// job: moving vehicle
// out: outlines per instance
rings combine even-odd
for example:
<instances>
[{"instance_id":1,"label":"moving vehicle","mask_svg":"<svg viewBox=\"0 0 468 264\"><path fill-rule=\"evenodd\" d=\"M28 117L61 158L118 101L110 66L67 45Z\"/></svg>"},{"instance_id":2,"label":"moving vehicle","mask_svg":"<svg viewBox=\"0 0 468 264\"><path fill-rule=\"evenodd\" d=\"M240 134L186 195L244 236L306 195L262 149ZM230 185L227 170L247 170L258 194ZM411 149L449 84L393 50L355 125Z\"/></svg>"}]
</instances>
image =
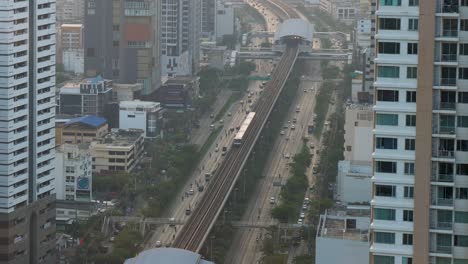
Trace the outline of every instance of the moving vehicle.
<instances>
[{"instance_id":1,"label":"moving vehicle","mask_svg":"<svg viewBox=\"0 0 468 264\"><path fill-rule=\"evenodd\" d=\"M281 135L285 135L285 131L283 129L280 133Z\"/></svg>"},{"instance_id":2,"label":"moving vehicle","mask_svg":"<svg viewBox=\"0 0 468 264\"><path fill-rule=\"evenodd\" d=\"M209 173L205 173L205 182L209 182L211 178L211 174Z\"/></svg>"},{"instance_id":3,"label":"moving vehicle","mask_svg":"<svg viewBox=\"0 0 468 264\"><path fill-rule=\"evenodd\" d=\"M292 125L291 128L291 130L295 130L295 125Z\"/></svg>"},{"instance_id":4,"label":"moving vehicle","mask_svg":"<svg viewBox=\"0 0 468 264\"><path fill-rule=\"evenodd\" d=\"M169 221L170 222L169 225L170 226L172 227L175 226L175 218L170 218Z\"/></svg>"},{"instance_id":5,"label":"moving vehicle","mask_svg":"<svg viewBox=\"0 0 468 264\"><path fill-rule=\"evenodd\" d=\"M255 116L255 112L249 112L247 116L236 135L234 139L233 145L236 146L240 146L242 143L244 139L244 136L252 121Z\"/></svg>"},{"instance_id":6,"label":"moving vehicle","mask_svg":"<svg viewBox=\"0 0 468 264\"><path fill-rule=\"evenodd\" d=\"M186 209L185 213L187 216L191 214L191 209L189 208L187 209Z\"/></svg>"},{"instance_id":7,"label":"moving vehicle","mask_svg":"<svg viewBox=\"0 0 468 264\"><path fill-rule=\"evenodd\" d=\"M162 242L158 240L159 241L156 241L155 245L157 248L162 247Z\"/></svg>"},{"instance_id":8,"label":"moving vehicle","mask_svg":"<svg viewBox=\"0 0 468 264\"><path fill-rule=\"evenodd\" d=\"M211 124L210 126L210 130L213 131L215 127L214 124Z\"/></svg>"},{"instance_id":9,"label":"moving vehicle","mask_svg":"<svg viewBox=\"0 0 468 264\"><path fill-rule=\"evenodd\" d=\"M274 197L270 197L270 204L275 204L276 202L276 198Z\"/></svg>"},{"instance_id":10,"label":"moving vehicle","mask_svg":"<svg viewBox=\"0 0 468 264\"><path fill-rule=\"evenodd\" d=\"M203 185L199 185L198 187L198 191L201 192L203 192L204 188L204 186Z\"/></svg>"},{"instance_id":11,"label":"moving vehicle","mask_svg":"<svg viewBox=\"0 0 468 264\"><path fill-rule=\"evenodd\" d=\"M295 110L298 114L300 111L300 107L298 106L296 106L296 110Z\"/></svg>"}]
</instances>

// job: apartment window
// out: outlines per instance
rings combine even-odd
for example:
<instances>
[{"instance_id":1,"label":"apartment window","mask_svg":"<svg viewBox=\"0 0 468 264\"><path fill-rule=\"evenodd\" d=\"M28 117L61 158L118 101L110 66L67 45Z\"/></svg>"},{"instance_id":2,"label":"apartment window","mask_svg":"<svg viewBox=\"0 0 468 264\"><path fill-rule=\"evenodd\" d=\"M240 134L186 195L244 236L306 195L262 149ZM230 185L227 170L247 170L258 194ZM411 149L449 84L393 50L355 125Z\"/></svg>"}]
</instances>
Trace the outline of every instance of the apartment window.
<instances>
[{"instance_id":1,"label":"apartment window","mask_svg":"<svg viewBox=\"0 0 468 264\"><path fill-rule=\"evenodd\" d=\"M398 126L398 115L396 114L377 114L377 125L396 126Z\"/></svg>"},{"instance_id":2,"label":"apartment window","mask_svg":"<svg viewBox=\"0 0 468 264\"><path fill-rule=\"evenodd\" d=\"M388 256L378 255L374 255L373 258L373 263L376 264L393 264L395 263L395 259L394 256Z\"/></svg>"},{"instance_id":3,"label":"apartment window","mask_svg":"<svg viewBox=\"0 0 468 264\"><path fill-rule=\"evenodd\" d=\"M407 54L412 55L417 55L418 53L418 44L416 43L408 43L407 46Z\"/></svg>"},{"instance_id":4,"label":"apartment window","mask_svg":"<svg viewBox=\"0 0 468 264\"><path fill-rule=\"evenodd\" d=\"M419 0L409 0L409 6L419 6Z\"/></svg>"},{"instance_id":5,"label":"apartment window","mask_svg":"<svg viewBox=\"0 0 468 264\"><path fill-rule=\"evenodd\" d=\"M392 102L398 102L399 98L399 91L395 90L378 90L377 93L377 101Z\"/></svg>"},{"instance_id":6,"label":"apartment window","mask_svg":"<svg viewBox=\"0 0 468 264\"><path fill-rule=\"evenodd\" d=\"M408 20L408 31L418 31L418 29L419 19L415 18L411 18L409 19Z\"/></svg>"},{"instance_id":7,"label":"apartment window","mask_svg":"<svg viewBox=\"0 0 468 264\"><path fill-rule=\"evenodd\" d=\"M459 68L459 74L458 78L461 79L466 79L464 80L468 79L468 68Z\"/></svg>"},{"instance_id":8,"label":"apartment window","mask_svg":"<svg viewBox=\"0 0 468 264\"><path fill-rule=\"evenodd\" d=\"M456 166L458 176L459 175L468 175L468 164L458 164Z\"/></svg>"},{"instance_id":9,"label":"apartment window","mask_svg":"<svg viewBox=\"0 0 468 264\"><path fill-rule=\"evenodd\" d=\"M455 211L455 222L457 223L461 223L468 224L468 212L459 211Z\"/></svg>"},{"instance_id":10,"label":"apartment window","mask_svg":"<svg viewBox=\"0 0 468 264\"><path fill-rule=\"evenodd\" d=\"M456 188L456 199L467 200L468 200L468 188Z\"/></svg>"},{"instance_id":11,"label":"apartment window","mask_svg":"<svg viewBox=\"0 0 468 264\"><path fill-rule=\"evenodd\" d=\"M414 187L410 186L405 186L404 189L404 198L406 198L410 199L414 198Z\"/></svg>"},{"instance_id":12,"label":"apartment window","mask_svg":"<svg viewBox=\"0 0 468 264\"><path fill-rule=\"evenodd\" d=\"M406 102L411 103L416 103L416 91L407 91L406 94Z\"/></svg>"},{"instance_id":13,"label":"apartment window","mask_svg":"<svg viewBox=\"0 0 468 264\"><path fill-rule=\"evenodd\" d=\"M396 186L390 185L376 185L375 190L375 194L376 196L389 197L395 197L396 195Z\"/></svg>"},{"instance_id":14,"label":"apartment window","mask_svg":"<svg viewBox=\"0 0 468 264\"><path fill-rule=\"evenodd\" d=\"M374 243L391 244L395 244L395 233L385 232L374 232Z\"/></svg>"},{"instance_id":15,"label":"apartment window","mask_svg":"<svg viewBox=\"0 0 468 264\"><path fill-rule=\"evenodd\" d=\"M403 221L408 222L413 222L413 211L411 210L403 210Z\"/></svg>"},{"instance_id":16,"label":"apartment window","mask_svg":"<svg viewBox=\"0 0 468 264\"><path fill-rule=\"evenodd\" d=\"M374 219L378 220L382 220L393 221L396 219L395 216L395 209L376 208L374 210Z\"/></svg>"},{"instance_id":17,"label":"apartment window","mask_svg":"<svg viewBox=\"0 0 468 264\"><path fill-rule=\"evenodd\" d=\"M396 162L384 161L376 161L375 164L375 168L376 172L385 173L396 173L396 166L397 168Z\"/></svg>"},{"instance_id":18,"label":"apartment window","mask_svg":"<svg viewBox=\"0 0 468 264\"><path fill-rule=\"evenodd\" d=\"M467 128L468 126L468 116L457 116L457 126L460 127Z\"/></svg>"},{"instance_id":19,"label":"apartment window","mask_svg":"<svg viewBox=\"0 0 468 264\"><path fill-rule=\"evenodd\" d=\"M468 102L468 92L458 92L458 103L462 103L467 104Z\"/></svg>"},{"instance_id":20,"label":"apartment window","mask_svg":"<svg viewBox=\"0 0 468 264\"><path fill-rule=\"evenodd\" d=\"M454 246L461 247L468 247L468 236L466 235L455 235L454 238Z\"/></svg>"},{"instance_id":21,"label":"apartment window","mask_svg":"<svg viewBox=\"0 0 468 264\"><path fill-rule=\"evenodd\" d=\"M468 6L468 0L461 0L461 6Z\"/></svg>"},{"instance_id":22,"label":"apartment window","mask_svg":"<svg viewBox=\"0 0 468 264\"><path fill-rule=\"evenodd\" d=\"M466 19L461 19L460 22L460 31L468 31L468 20Z\"/></svg>"},{"instance_id":23,"label":"apartment window","mask_svg":"<svg viewBox=\"0 0 468 264\"><path fill-rule=\"evenodd\" d=\"M379 42L378 45L378 53L381 54L400 54L400 43L396 42Z\"/></svg>"},{"instance_id":24,"label":"apartment window","mask_svg":"<svg viewBox=\"0 0 468 264\"><path fill-rule=\"evenodd\" d=\"M380 0L380 5L383 6L401 6L401 0Z\"/></svg>"},{"instance_id":25,"label":"apartment window","mask_svg":"<svg viewBox=\"0 0 468 264\"><path fill-rule=\"evenodd\" d=\"M402 264L413 264L412 257L402 257Z\"/></svg>"},{"instance_id":26,"label":"apartment window","mask_svg":"<svg viewBox=\"0 0 468 264\"><path fill-rule=\"evenodd\" d=\"M405 139L405 150L407 150L414 151L415 149L415 139Z\"/></svg>"},{"instance_id":27,"label":"apartment window","mask_svg":"<svg viewBox=\"0 0 468 264\"><path fill-rule=\"evenodd\" d=\"M379 29L384 30L400 30L400 28L401 20L398 18L379 18Z\"/></svg>"},{"instance_id":28,"label":"apartment window","mask_svg":"<svg viewBox=\"0 0 468 264\"><path fill-rule=\"evenodd\" d=\"M467 56L468 54L468 43L463 43L459 45L459 54L465 56Z\"/></svg>"},{"instance_id":29,"label":"apartment window","mask_svg":"<svg viewBox=\"0 0 468 264\"><path fill-rule=\"evenodd\" d=\"M467 152L468 150L468 140L457 140L457 145L456 150L458 151L462 151Z\"/></svg>"},{"instance_id":30,"label":"apartment window","mask_svg":"<svg viewBox=\"0 0 468 264\"><path fill-rule=\"evenodd\" d=\"M416 79L417 77L417 67L407 67L407 79Z\"/></svg>"},{"instance_id":31,"label":"apartment window","mask_svg":"<svg viewBox=\"0 0 468 264\"><path fill-rule=\"evenodd\" d=\"M378 77L387 78L399 78L399 67L397 66L378 66L377 70L378 72Z\"/></svg>"},{"instance_id":32,"label":"apartment window","mask_svg":"<svg viewBox=\"0 0 468 264\"><path fill-rule=\"evenodd\" d=\"M406 121L405 119L406 123L405 121L406 126L411 127L415 127L416 125L416 115L406 115L405 117Z\"/></svg>"},{"instance_id":33,"label":"apartment window","mask_svg":"<svg viewBox=\"0 0 468 264\"><path fill-rule=\"evenodd\" d=\"M411 234L404 233L402 237L402 244L405 245L413 245L413 235Z\"/></svg>"},{"instance_id":34,"label":"apartment window","mask_svg":"<svg viewBox=\"0 0 468 264\"><path fill-rule=\"evenodd\" d=\"M396 150L397 148L397 142L398 142L396 138L389 138L377 137L376 140L376 148L379 149L389 149Z\"/></svg>"},{"instance_id":35,"label":"apartment window","mask_svg":"<svg viewBox=\"0 0 468 264\"><path fill-rule=\"evenodd\" d=\"M415 164L412 162L405 162L404 165L404 174L407 175L414 175L415 169Z\"/></svg>"},{"instance_id":36,"label":"apartment window","mask_svg":"<svg viewBox=\"0 0 468 264\"><path fill-rule=\"evenodd\" d=\"M468 259L454 259L453 264L468 264Z\"/></svg>"}]
</instances>

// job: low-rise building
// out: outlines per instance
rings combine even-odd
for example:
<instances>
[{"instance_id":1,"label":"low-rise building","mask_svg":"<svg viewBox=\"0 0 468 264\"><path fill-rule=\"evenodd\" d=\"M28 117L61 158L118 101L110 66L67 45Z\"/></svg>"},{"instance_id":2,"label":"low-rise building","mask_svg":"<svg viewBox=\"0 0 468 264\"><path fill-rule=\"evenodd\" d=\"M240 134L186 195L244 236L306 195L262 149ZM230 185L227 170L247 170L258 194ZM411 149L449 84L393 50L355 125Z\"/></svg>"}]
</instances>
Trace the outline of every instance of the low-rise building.
<instances>
[{"instance_id":1,"label":"low-rise building","mask_svg":"<svg viewBox=\"0 0 468 264\"><path fill-rule=\"evenodd\" d=\"M97 77L85 79L78 82L70 82L61 87L59 93L59 109L61 114L80 115L98 115L103 116L106 105L112 101L112 81L105 79L98 75Z\"/></svg>"},{"instance_id":2,"label":"low-rise building","mask_svg":"<svg viewBox=\"0 0 468 264\"><path fill-rule=\"evenodd\" d=\"M368 105L351 104L346 107L345 114L345 123L344 128L345 132L344 136L345 140L344 147L344 159L351 161L362 161L367 162L372 161L373 145L370 141L373 137L374 118L372 106Z\"/></svg>"},{"instance_id":3,"label":"low-rise building","mask_svg":"<svg viewBox=\"0 0 468 264\"><path fill-rule=\"evenodd\" d=\"M134 100L140 95L143 88L143 85L139 83L129 84L113 83L113 92L114 96L113 100L116 102L126 101L130 101Z\"/></svg>"},{"instance_id":4,"label":"low-rise building","mask_svg":"<svg viewBox=\"0 0 468 264\"><path fill-rule=\"evenodd\" d=\"M320 217L316 235L316 245L315 264L345 263L350 263L369 264L369 237L370 215L370 206L349 206L345 207L340 205L328 210Z\"/></svg>"},{"instance_id":5,"label":"low-rise building","mask_svg":"<svg viewBox=\"0 0 468 264\"><path fill-rule=\"evenodd\" d=\"M144 131L139 129L121 130L123 129L112 129L112 131L103 137L91 143L90 147L93 158L93 171L99 173L111 173L116 171L129 172L133 170L139 163L143 157L144 153Z\"/></svg>"},{"instance_id":6,"label":"low-rise building","mask_svg":"<svg viewBox=\"0 0 468 264\"><path fill-rule=\"evenodd\" d=\"M135 100L133 101L121 101L119 109L119 124L120 129L140 129L144 131L144 136L148 138L153 138L158 136L158 130L160 130L157 123L161 124L162 116L162 108L159 102L152 102Z\"/></svg>"},{"instance_id":7,"label":"low-rise building","mask_svg":"<svg viewBox=\"0 0 468 264\"><path fill-rule=\"evenodd\" d=\"M58 145L67 143L68 144L73 144L90 143L95 140L102 137L108 133L108 125L106 119L101 117L88 115L88 116L79 117L70 119L58 119L56 123L56 144Z\"/></svg>"},{"instance_id":8,"label":"low-rise building","mask_svg":"<svg viewBox=\"0 0 468 264\"><path fill-rule=\"evenodd\" d=\"M199 78L190 76L178 76L169 78L161 87L157 92L157 97L159 102L165 107L190 107L194 98L198 97L199 93Z\"/></svg>"},{"instance_id":9,"label":"low-rise building","mask_svg":"<svg viewBox=\"0 0 468 264\"><path fill-rule=\"evenodd\" d=\"M334 199L338 200L345 204L359 203L364 204L369 203L371 199L372 181L372 162L342 160L338 162L337 188Z\"/></svg>"},{"instance_id":10,"label":"low-rise building","mask_svg":"<svg viewBox=\"0 0 468 264\"><path fill-rule=\"evenodd\" d=\"M56 206L56 211L57 229L61 230L76 220L81 220L89 218L93 211L91 202L92 198L92 157L89 148L89 144L79 144L75 145L69 144L63 144L56 148L55 168L56 172L55 180L56 196L57 201Z\"/></svg>"},{"instance_id":11,"label":"low-rise building","mask_svg":"<svg viewBox=\"0 0 468 264\"><path fill-rule=\"evenodd\" d=\"M56 147L56 177L55 181L56 191L56 198L60 200L83 201L91 201L92 187L92 160L91 153L89 149L89 144L80 144L76 145L68 144L64 144Z\"/></svg>"}]
</instances>

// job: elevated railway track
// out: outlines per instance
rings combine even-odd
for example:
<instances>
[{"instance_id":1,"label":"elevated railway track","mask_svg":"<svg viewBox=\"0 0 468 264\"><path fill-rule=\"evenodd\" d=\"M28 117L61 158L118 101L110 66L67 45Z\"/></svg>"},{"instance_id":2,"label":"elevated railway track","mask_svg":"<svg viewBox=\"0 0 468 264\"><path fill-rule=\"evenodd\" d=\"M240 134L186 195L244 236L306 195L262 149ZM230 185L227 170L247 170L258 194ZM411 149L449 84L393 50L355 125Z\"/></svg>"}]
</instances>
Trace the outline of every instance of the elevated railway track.
<instances>
[{"instance_id":1,"label":"elevated railway track","mask_svg":"<svg viewBox=\"0 0 468 264\"><path fill-rule=\"evenodd\" d=\"M196 252L200 250L229 196L241 171L251 152L283 88L298 57L298 44L293 40L291 40L271 75L272 79L265 86L262 96L252 109L256 114L246 131L244 135L242 144L236 147L234 146L230 148L224 160L217 170L207 191L200 202L198 207L194 209L191 216L179 232L172 246ZM278 0L269 0L282 8L289 18L298 18L296 11Z\"/></svg>"}]
</instances>

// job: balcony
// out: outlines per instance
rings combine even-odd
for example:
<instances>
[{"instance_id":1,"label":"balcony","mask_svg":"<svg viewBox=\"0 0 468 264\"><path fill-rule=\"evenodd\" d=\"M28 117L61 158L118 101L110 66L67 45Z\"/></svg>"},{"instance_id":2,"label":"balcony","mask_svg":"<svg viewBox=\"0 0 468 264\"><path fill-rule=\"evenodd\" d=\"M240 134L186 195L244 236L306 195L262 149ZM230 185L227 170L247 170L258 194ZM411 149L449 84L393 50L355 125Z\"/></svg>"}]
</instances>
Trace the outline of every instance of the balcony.
<instances>
[{"instance_id":1,"label":"balcony","mask_svg":"<svg viewBox=\"0 0 468 264\"><path fill-rule=\"evenodd\" d=\"M433 182L445 182L452 183L454 180L454 178L453 174L448 174L434 173L433 171L432 177L433 178L431 178Z\"/></svg>"},{"instance_id":2,"label":"balcony","mask_svg":"<svg viewBox=\"0 0 468 264\"><path fill-rule=\"evenodd\" d=\"M439 222L434 223L431 227L435 229L446 230L451 230L453 227L453 223L451 222L441 222L437 221Z\"/></svg>"},{"instance_id":3,"label":"balcony","mask_svg":"<svg viewBox=\"0 0 468 264\"><path fill-rule=\"evenodd\" d=\"M457 82L457 79L455 78L440 78L440 85L443 86L456 86Z\"/></svg>"},{"instance_id":4,"label":"balcony","mask_svg":"<svg viewBox=\"0 0 468 264\"><path fill-rule=\"evenodd\" d=\"M452 150L434 150L433 153L433 157L438 158L447 158L451 159L455 158L455 152Z\"/></svg>"},{"instance_id":5,"label":"balcony","mask_svg":"<svg viewBox=\"0 0 468 264\"><path fill-rule=\"evenodd\" d=\"M456 130L457 129L453 126L442 126L438 127L436 125L433 129L433 133L436 134L443 134L454 135Z\"/></svg>"},{"instance_id":6,"label":"balcony","mask_svg":"<svg viewBox=\"0 0 468 264\"><path fill-rule=\"evenodd\" d=\"M435 252L433 249L433 252L438 253L447 254L451 254L452 252L452 246L438 245L435 246Z\"/></svg>"},{"instance_id":7,"label":"balcony","mask_svg":"<svg viewBox=\"0 0 468 264\"><path fill-rule=\"evenodd\" d=\"M458 14L459 12L459 8L458 3L450 4L452 3L445 3L439 2L436 9L436 13L453 14Z\"/></svg>"},{"instance_id":8,"label":"balcony","mask_svg":"<svg viewBox=\"0 0 468 264\"><path fill-rule=\"evenodd\" d=\"M432 201L432 205L439 206L453 206L453 199L447 198L436 198L438 199L433 199Z\"/></svg>"},{"instance_id":9,"label":"balcony","mask_svg":"<svg viewBox=\"0 0 468 264\"><path fill-rule=\"evenodd\" d=\"M456 103L454 102L434 102L434 110L444 110L455 111L456 109Z\"/></svg>"}]
</instances>

